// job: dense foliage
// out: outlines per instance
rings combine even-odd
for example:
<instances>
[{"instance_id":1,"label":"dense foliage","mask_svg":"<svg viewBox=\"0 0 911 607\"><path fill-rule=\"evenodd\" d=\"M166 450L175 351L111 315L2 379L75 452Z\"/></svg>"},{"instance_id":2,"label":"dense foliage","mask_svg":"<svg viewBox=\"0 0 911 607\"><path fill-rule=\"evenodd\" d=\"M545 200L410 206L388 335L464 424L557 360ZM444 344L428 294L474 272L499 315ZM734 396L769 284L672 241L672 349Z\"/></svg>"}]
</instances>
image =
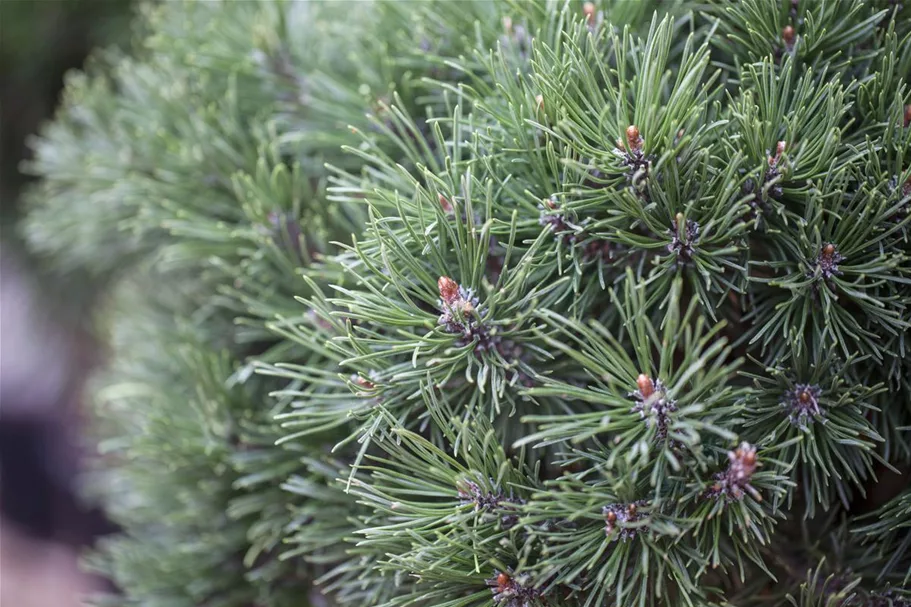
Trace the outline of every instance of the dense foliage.
<instances>
[{"instance_id":1,"label":"dense foliage","mask_svg":"<svg viewBox=\"0 0 911 607\"><path fill-rule=\"evenodd\" d=\"M444 2L171 2L143 11L133 53L99 55L84 74L72 76L60 114L38 143L28 238L62 273L85 270L120 293L102 317L113 338L113 363L96 390L96 427L103 445L97 488L125 532L103 544L91 560L125 591L102 604L152 607L346 605L469 607L644 605L905 605L911 603L911 343L911 8L895 2L801 0Z\"/></svg>"}]
</instances>

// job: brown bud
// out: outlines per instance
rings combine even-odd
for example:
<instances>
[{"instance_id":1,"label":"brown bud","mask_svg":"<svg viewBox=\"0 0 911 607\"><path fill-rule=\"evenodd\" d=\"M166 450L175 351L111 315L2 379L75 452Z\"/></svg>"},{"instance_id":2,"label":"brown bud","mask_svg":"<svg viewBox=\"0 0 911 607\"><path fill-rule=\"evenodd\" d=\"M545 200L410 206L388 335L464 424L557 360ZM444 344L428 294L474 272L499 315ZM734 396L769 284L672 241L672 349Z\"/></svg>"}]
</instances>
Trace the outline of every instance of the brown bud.
<instances>
[{"instance_id":1,"label":"brown bud","mask_svg":"<svg viewBox=\"0 0 911 607\"><path fill-rule=\"evenodd\" d=\"M801 403L805 404L810 402L809 401L811 400L811 396L809 392L810 391L804 390L799 394L799 399Z\"/></svg>"},{"instance_id":2,"label":"brown bud","mask_svg":"<svg viewBox=\"0 0 911 607\"><path fill-rule=\"evenodd\" d=\"M639 391L643 398L647 398L651 396L654 392L654 384L650 377L643 373L638 376L637 380L637 384Z\"/></svg>"},{"instance_id":3,"label":"brown bud","mask_svg":"<svg viewBox=\"0 0 911 607\"><path fill-rule=\"evenodd\" d=\"M612 524L616 522L617 518L617 516L615 512L611 511L609 511L606 516L606 520L610 523Z\"/></svg>"},{"instance_id":4,"label":"brown bud","mask_svg":"<svg viewBox=\"0 0 911 607\"><path fill-rule=\"evenodd\" d=\"M545 207L551 210L556 210L557 206L556 202L551 198L543 199L543 203Z\"/></svg>"},{"instance_id":5,"label":"brown bud","mask_svg":"<svg viewBox=\"0 0 911 607\"><path fill-rule=\"evenodd\" d=\"M787 141L779 141L776 146L776 152L775 156L769 157L769 165L772 167L776 166L780 160L782 155L785 151L787 147Z\"/></svg>"},{"instance_id":6,"label":"brown bud","mask_svg":"<svg viewBox=\"0 0 911 607\"><path fill-rule=\"evenodd\" d=\"M782 32L782 38L787 48L790 49L793 45L795 37L795 29L789 25L785 26Z\"/></svg>"},{"instance_id":7,"label":"brown bud","mask_svg":"<svg viewBox=\"0 0 911 607\"><path fill-rule=\"evenodd\" d=\"M640 137L640 132L637 126L631 124L626 130L626 136L628 144L631 150L635 151L640 149L642 141Z\"/></svg>"},{"instance_id":8,"label":"brown bud","mask_svg":"<svg viewBox=\"0 0 911 607\"><path fill-rule=\"evenodd\" d=\"M748 465L752 465L756 463L756 458L755 451L750 450L742 455L743 461Z\"/></svg>"},{"instance_id":9,"label":"brown bud","mask_svg":"<svg viewBox=\"0 0 911 607\"><path fill-rule=\"evenodd\" d=\"M596 18L596 5L592 2L588 1L583 4L583 13L585 16L589 25L594 25Z\"/></svg>"},{"instance_id":10,"label":"brown bud","mask_svg":"<svg viewBox=\"0 0 911 607\"><path fill-rule=\"evenodd\" d=\"M828 257L830 257L834 255L836 251L835 245L831 243L827 243L823 248L823 254Z\"/></svg>"},{"instance_id":11,"label":"brown bud","mask_svg":"<svg viewBox=\"0 0 911 607\"><path fill-rule=\"evenodd\" d=\"M911 126L911 104L905 106L904 111L904 127L908 127Z\"/></svg>"},{"instance_id":12,"label":"brown bud","mask_svg":"<svg viewBox=\"0 0 911 607\"><path fill-rule=\"evenodd\" d=\"M511 580L510 576L504 572L500 572L497 576L496 580L497 582L498 590L501 592L510 584Z\"/></svg>"},{"instance_id":13,"label":"brown bud","mask_svg":"<svg viewBox=\"0 0 911 607\"><path fill-rule=\"evenodd\" d=\"M629 516L631 517L635 517L637 513L637 508L636 504L632 503L628 505L627 511Z\"/></svg>"},{"instance_id":14,"label":"brown bud","mask_svg":"<svg viewBox=\"0 0 911 607\"><path fill-rule=\"evenodd\" d=\"M371 389L375 387L374 383L362 377L357 377L356 383L360 386L366 389Z\"/></svg>"},{"instance_id":15,"label":"brown bud","mask_svg":"<svg viewBox=\"0 0 911 607\"><path fill-rule=\"evenodd\" d=\"M539 110L543 110L544 108L544 99L543 95L539 94L535 97L536 104Z\"/></svg>"},{"instance_id":16,"label":"brown bud","mask_svg":"<svg viewBox=\"0 0 911 607\"><path fill-rule=\"evenodd\" d=\"M439 194L439 203L441 207L444 212L449 213L453 210L452 206L448 199L442 194Z\"/></svg>"},{"instance_id":17,"label":"brown bud","mask_svg":"<svg viewBox=\"0 0 911 607\"><path fill-rule=\"evenodd\" d=\"M459 297L459 287L457 283L449 277L441 276L438 280L438 288L441 299L446 303L452 305Z\"/></svg>"}]
</instances>

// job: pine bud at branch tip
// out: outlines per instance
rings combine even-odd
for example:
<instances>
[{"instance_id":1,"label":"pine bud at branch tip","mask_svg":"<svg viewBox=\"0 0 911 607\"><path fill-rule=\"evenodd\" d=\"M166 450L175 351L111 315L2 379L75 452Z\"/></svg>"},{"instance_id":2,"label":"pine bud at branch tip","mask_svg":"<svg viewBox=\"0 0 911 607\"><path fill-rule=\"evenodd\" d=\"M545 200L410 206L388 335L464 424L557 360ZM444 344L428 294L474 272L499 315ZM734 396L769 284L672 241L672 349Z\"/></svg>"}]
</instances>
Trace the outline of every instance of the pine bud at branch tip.
<instances>
[{"instance_id":1,"label":"pine bud at branch tip","mask_svg":"<svg viewBox=\"0 0 911 607\"><path fill-rule=\"evenodd\" d=\"M823 248L823 254L827 256L832 256L836 253L836 248L834 244L831 243L827 243Z\"/></svg>"},{"instance_id":2,"label":"pine bud at branch tip","mask_svg":"<svg viewBox=\"0 0 911 607\"><path fill-rule=\"evenodd\" d=\"M504 572L502 572L497 575L497 585L501 588L505 588L510 582L510 576Z\"/></svg>"},{"instance_id":3,"label":"pine bud at branch tip","mask_svg":"<svg viewBox=\"0 0 911 607\"><path fill-rule=\"evenodd\" d=\"M654 383L648 375L644 374L640 374L637 379L637 384L639 391L643 398L649 398L654 392Z\"/></svg>"},{"instance_id":4,"label":"pine bud at branch tip","mask_svg":"<svg viewBox=\"0 0 911 607\"><path fill-rule=\"evenodd\" d=\"M777 165L781 159L781 157L784 153L787 148L787 141L778 141L776 147L776 152L775 156L769 158L769 165L773 167Z\"/></svg>"},{"instance_id":5,"label":"pine bud at branch tip","mask_svg":"<svg viewBox=\"0 0 911 607\"><path fill-rule=\"evenodd\" d=\"M911 104L905 106L904 111L904 128L911 126Z\"/></svg>"},{"instance_id":6,"label":"pine bud at branch tip","mask_svg":"<svg viewBox=\"0 0 911 607\"><path fill-rule=\"evenodd\" d=\"M457 283L449 277L441 276L438 280L439 295L444 302L451 305L459 298L459 287Z\"/></svg>"},{"instance_id":7,"label":"pine bud at branch tip","mask_svg":"<svg viewBox=\"0 0 911 607\"><path fill-rule=\"evenodd\" d=\"M750 484L751 480L759 465L755 447L749 443L743 442L734 451L728 451L728 464L727 469L714 475L715 482L707 492L706 497L719 498L723 497L728 501L734 501L742 499L745 494L753 496L757 501L761 499L757 490Z\"/></svg>"},{"instance_id":8,"label":"pine bud at branch tip","mask_svg":"<svg viewBox=\"0 0 911 607\"><path fill-rule=\"evenodd\" d=\"M589 1L583 4L583 12L589 25L594 25L596 17L596 7L594 3Z\"/></svg>"},{"instance_id":9,"label":"pine bud at branch tip","mask_svg":"<svg viewBox=\"0 0 911 607\"><path fill-rule=\"evenodd\" d=\"M782 32L782 38L789 50L793 45L795 37L795 29L789 25L785 26Z\"/></svg>"},{"instance_id":10,"label":"pine bud at branch tip","mask_svg":"<svg viewBox=\"0 0 911 607\"><path fill-rule=\"evenodd\" d=\"M631 150L636 151L640 149L642 142L640 136L640 132L637 126L631 124L626 130L626 136L628 144Z\"/></svg>"},{"instance_id":11,"label":"pine bud at branch tip","mask_svg":"<svg viewBox=\"0 0 911 607\"><path fill-rule=\"evenodd\" d=\"M444 212L448 213L452 212L452 205L446 197L439 193L439 202L440 206Z\"/></svg>"},{"instance_id":12,"label":"pine bud at branch tip","mask_svg":"<svg viewBox=\"0 0 911 607\"><path fill-rule=\"evenodd\" d=\"M539 94L535 97L536 104L538 108L538 109L543 110L544 108L544 99L543 95Z\"/></svg>"}]
</instances>

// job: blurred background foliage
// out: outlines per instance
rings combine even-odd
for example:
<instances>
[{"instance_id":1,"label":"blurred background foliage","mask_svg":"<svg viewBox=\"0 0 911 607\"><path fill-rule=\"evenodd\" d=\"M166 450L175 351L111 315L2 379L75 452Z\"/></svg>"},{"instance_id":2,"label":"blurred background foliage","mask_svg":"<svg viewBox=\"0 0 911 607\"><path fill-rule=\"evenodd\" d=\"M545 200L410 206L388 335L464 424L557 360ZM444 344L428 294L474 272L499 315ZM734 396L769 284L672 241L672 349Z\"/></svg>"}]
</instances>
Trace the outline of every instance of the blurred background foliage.
<instances>
[{"instance_id":1,"label":"blurred background foliage","mask_svg":"<svg viewBox=\"0 0 911 607\"><path fill-rule=\"evenodd\" d=\"M2 604L20 607L65 607L75 603L74 593L86 589L75 564L79 548L107 530L106 520L79 499L78 482L81 465L78 425L81 387L98 353L88 312L96 291L86 282L74 298L71 287L42 270L41 261L28 257L17 230L31 178L22 171L23 163L30 158L29 141L54 116L67 72L83 66L95 48L116 46L125 47L132 37L130 25L133 9L131 0L0 0L0 252L0 311L2 346L0 370L0 396L4 405L0 431L0 520L3 529Z\"/></svg>"},{"instance_id":2,"label":"blurred background foliage","mask_svg":"<svg viewBox=\"0 0 911 607\"><path fill-rule=\"evenodd\" d=\"M45 270L40 260L29 256L19 235L19 220L24 211L24 200L32 179L22 168L31 156L29 141L54 116L68 71L82 68L93 53L111 47L125 48L133 38L131 24L136 2L132 0L0 0L0 243L3 259L3 275L0 280L10 292L13 282L34 293L42 308L35 311L62 331L87 330L90 335L91 310L99 293L90 283L79 276L62 277ZM3 325L22 324L13 317L8 304ZM18 351L18 347L6 340L4 351Z\"/></svg>"},{"instance_id":3,"label":"blurred background foliage","mask_svg":"<svg viewBox=\"0 0 911 607\"><path fill-rule=\"evenodd\" d=\"M126 44L130 38L131 0L1 0L0 5L0 128L0 222L3 227L3 239L7 246L15 242L14 227L21 210L20 195L29 178L20 171L21 161L28 157L28 138L37 132L43 122L52 118L67 71L82 66L92 48Z\"/></svg>"}]
</instances>

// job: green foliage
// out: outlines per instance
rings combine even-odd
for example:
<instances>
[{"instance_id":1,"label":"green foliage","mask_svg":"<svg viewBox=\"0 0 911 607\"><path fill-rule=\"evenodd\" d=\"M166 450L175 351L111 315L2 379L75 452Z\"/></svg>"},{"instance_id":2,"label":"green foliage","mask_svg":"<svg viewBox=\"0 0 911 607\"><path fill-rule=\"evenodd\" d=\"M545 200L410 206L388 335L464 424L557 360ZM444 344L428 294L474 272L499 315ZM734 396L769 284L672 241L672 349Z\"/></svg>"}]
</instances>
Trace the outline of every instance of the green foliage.
<instances>
[{"instance_id":1,"label":"green foliage","mask_svg":"<svg viewBox=\"0 0 911 607\"><path fill-rule=\"evenodd\" d=\"M911 601L907 472L911 463L911 244L910 9L884 1L502 2L364 2L341 12L335 3L174 2L145 11L135 54L105 57L71 83L59 117L38 144L28 236L63 271L86 268L104 282L118 278L120 305L111 316L117 362L98 383L96 427L110 453L99 464L99 492L126 531L100 547L92 561L125 589L112 605L336 605L499 607L635 605L904 605Z\"/></svg>"}]
</instances>

